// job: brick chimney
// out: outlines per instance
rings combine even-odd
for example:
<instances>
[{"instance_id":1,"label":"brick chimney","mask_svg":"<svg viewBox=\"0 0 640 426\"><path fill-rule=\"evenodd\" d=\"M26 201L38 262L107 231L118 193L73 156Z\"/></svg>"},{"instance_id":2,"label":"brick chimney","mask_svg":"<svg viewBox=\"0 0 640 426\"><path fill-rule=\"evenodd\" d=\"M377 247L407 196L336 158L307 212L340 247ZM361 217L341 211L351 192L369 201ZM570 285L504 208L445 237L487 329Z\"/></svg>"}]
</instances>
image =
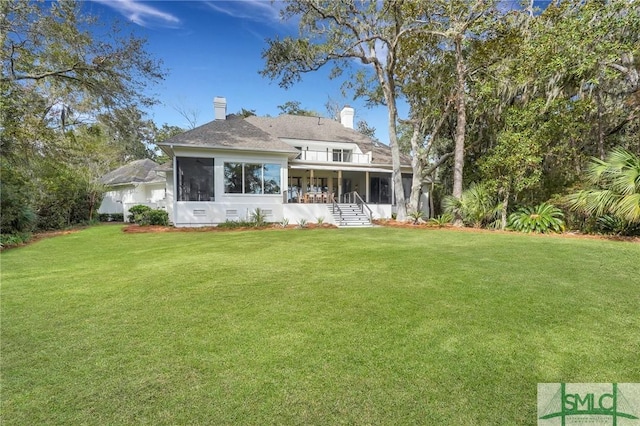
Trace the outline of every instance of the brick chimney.
<instances>
[{"instance_id":1,"label":"brick chimney","mask_svg":"<svg viewBox=\"0 0 640 426\"><path fill-rule=\"evenodd\" d=\"M340 121L343 126L347 128L354 129L354 109L347 105L341 110L340 115Z\"/></svg>"},{"instance_id":2,"label":"brick chimney","mask_svg":"<svg viewBox=\"0 0 640 426\"><path fill-rule=\"evenodd\" d=\"M213 103L214 105L214 114L215 120L225 120L226 118L226 107L227 105L226 98L222 97L214 97Z\"/></svg>"}]
</instances>

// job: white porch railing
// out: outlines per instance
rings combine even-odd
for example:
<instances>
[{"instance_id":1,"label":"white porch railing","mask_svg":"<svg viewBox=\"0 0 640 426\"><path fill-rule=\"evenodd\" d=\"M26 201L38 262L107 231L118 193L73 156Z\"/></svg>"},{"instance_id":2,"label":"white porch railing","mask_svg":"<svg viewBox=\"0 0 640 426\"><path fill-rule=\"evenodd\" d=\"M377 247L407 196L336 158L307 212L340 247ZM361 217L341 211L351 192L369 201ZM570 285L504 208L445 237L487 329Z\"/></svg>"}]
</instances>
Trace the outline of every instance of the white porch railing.
<instances>
[{"instance_id":1,"label":"white porch railing","mask_svg":"<svg viewBox=\"0 0 640 426\"><path fill-rule=\"evenodd\" d=\"M370 155L350 152L334 152L330 148L324 151L308 150L302 150L296 158L297 159L306 161L325 162L353 163L360 164L369 164L371 161Z\"/></svg>"}]
</instances>

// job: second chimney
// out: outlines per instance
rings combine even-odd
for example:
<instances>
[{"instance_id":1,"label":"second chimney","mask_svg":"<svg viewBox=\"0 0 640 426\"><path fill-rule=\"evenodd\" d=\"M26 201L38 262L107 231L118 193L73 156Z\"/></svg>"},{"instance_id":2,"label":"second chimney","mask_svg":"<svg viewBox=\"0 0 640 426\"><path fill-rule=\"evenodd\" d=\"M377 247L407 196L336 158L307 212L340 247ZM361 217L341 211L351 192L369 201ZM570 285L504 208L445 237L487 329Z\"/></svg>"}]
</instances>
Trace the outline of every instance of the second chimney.
<instances>
[{"instance_id":1,"label":"second chimney","mask_svg":"<svg viewBox=\"0 0 640 426\"><path fill-rule=\"evenodd\" d=\"M354 129L354 109L350 107L347 105L341 110L340 115L340 121L343 126L347 128Z\"/></svg>"},{"instance_id":2,"label":"second chimney","mask_svg":"<svg viewBox=\"0 0 640 426\"><path fill-rule=\"evenodd\" d=\"M222 97L214 97L213 103L214 105L214 114L215 120L225 120L226 118L226 98Z\"/></svg>"}]
</instances>

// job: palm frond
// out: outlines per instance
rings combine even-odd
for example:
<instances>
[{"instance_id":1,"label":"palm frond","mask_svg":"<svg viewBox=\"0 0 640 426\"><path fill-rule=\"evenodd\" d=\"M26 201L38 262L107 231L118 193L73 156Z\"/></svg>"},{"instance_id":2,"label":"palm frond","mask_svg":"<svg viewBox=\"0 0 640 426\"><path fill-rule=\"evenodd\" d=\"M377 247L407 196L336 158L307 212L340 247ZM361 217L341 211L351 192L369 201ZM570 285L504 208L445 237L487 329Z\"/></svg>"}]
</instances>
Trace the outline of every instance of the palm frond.
<instances>
[{"instance_id":1,"label":"palm frond","mask_svg":"<svg viewBox=\"0 0 640 426\"><path fill-rule=\"evenodd\" d=\"M586 173L586 180L593 185L593 188L579 191L564 198L569 209L591 216L598 217L608 214L622 218L632 223L640 223L640 156L620 148L611 151L605 160L593 159Z\"/></svg>"}]
</instances>

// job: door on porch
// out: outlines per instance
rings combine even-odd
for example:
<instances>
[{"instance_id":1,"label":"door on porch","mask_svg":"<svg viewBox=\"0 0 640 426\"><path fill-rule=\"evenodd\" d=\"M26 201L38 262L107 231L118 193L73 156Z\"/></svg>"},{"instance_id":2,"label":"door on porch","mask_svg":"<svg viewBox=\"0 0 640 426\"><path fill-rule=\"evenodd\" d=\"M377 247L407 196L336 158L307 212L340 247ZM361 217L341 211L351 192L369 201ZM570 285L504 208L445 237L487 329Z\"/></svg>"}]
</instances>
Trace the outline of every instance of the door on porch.
<instances>
[{"instance_id":1,"label":"door on porch","mask_svg":"<svg viewBox=\"0 0 640 426\"><path fill-rule=\"evenodd\" d=\"M376 204L391 204L391 183L389 177L377 177L373 176L375 177L371 177L370 184L370 202Z\"/></svg>"}]
</instances>

